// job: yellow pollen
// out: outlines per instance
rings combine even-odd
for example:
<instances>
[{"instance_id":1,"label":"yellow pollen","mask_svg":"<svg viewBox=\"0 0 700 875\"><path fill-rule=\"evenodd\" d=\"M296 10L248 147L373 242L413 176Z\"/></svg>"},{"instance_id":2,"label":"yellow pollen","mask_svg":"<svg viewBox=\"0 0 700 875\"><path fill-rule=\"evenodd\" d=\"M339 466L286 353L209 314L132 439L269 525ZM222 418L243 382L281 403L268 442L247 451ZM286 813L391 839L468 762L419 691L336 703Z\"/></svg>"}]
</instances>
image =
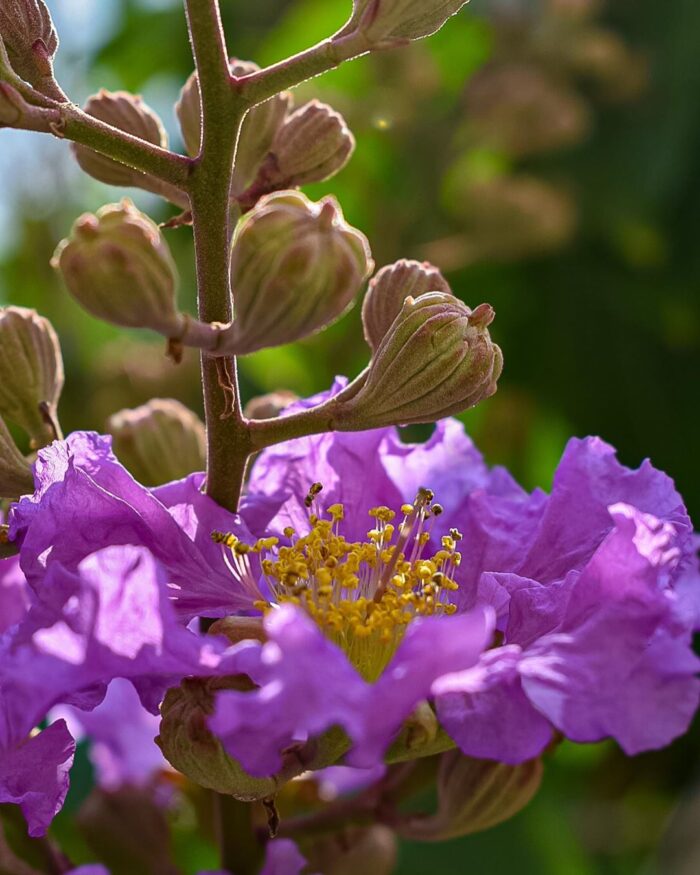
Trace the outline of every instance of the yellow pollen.
<instances>
[{"instance_id":1,"label":"yellow pollen","mask_svg":"<svg viewBox=\"0 0 700 875\"><path fill-rule=\"evenodd\" d=\"M421 488L414 503L401 506L403 520L397 527L391 524L397 514L386 506L372 508L367 512L374 525L367 530L367 541L348 542L339 529L345 514L343 504L333 504L323 512L315 502L322 489L321 484L313 484L304 503L318 512L309 514L309 532L300 536L291 526L283 531L291 545L280 545L277 538L261 538L251 547L230 534L213 533L213 539L231 551L236 571L242 567L252 575L249 554L260 554L260 566L271 600L257 600L254 607L266 614L285 602L298 605L316 622L326 635L343 649L361 674L370 682L379 677L401 641L407 627L417 616L451 615L457 608L449 602L449 594L459 587L451 577L461 558L455 548L460 535L455 529L441 539L441 549L431 556L422 555L431 537L424 527L427 519L443 512L439 505L432 506L433 492Z\"/></svg>"}]
</instances>

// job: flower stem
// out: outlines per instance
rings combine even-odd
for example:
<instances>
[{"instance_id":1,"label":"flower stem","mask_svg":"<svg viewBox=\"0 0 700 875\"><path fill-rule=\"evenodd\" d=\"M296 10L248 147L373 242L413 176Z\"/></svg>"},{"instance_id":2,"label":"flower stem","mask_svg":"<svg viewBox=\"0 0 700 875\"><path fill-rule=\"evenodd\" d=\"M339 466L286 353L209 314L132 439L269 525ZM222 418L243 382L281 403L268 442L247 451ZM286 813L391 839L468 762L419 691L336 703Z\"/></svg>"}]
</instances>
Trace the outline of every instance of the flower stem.
<instances>
[{"instance_id":1,"label":"flower stem","mask_svg":"<svg viewBox=\"0 0 700 875\"><path fill-rule=\"evenodd\" d=\"M214 802L217 822L216 827L218 843L221 850L221 865L226 871L240 875L254 875L259 872L264 854L262 845L258 840L253 825L252 818L253 804L241 802L230 796L214 794Z\"/></svg>"},{"instance_id":2,"label":"flower stem","mask_svg":"<svg viewBox=\"0 0 700 875\"><path fill-rule=\"evenodd\" d=\"M230 323L233 308L229 269L231 234L230 193L236 148L241 125L249 105L231 87L228 55L222 27L218 0L185 0L191 41L199 78L202 108L202 149L195 162L189 188L197 267L199 319L205 322ZM249 431L241 412L235 356L216 360L202 352L201 360L208 442L207 494L222 506L232 511L237 510L247 460L251 450Z\"/></svg>"}]
</instances>

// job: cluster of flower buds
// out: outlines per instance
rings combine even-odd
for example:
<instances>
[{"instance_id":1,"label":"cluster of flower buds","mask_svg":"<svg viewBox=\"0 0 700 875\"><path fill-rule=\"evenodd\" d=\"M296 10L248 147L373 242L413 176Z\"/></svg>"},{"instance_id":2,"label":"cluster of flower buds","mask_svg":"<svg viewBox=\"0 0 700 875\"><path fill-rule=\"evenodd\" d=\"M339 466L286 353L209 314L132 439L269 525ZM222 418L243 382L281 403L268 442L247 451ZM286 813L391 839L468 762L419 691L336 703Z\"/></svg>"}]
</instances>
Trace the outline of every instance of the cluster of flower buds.
<instances>
[{"instance_id":1,"label":"cluster of flower buds","mask_svg":"<svg viewBox=\"0 0 700 875\"><path fill-rule=\"evenodd\" d=\"M244 354L294 341L314 333L340 317L350 306L373 267L368 241L361 233L347 224L336 201L331 197L314 204L301 193L290 191L265 196L238 225L232 249L231 276L235 302L234 320L225 346L238 354Z\"/></svg>"},{"instance_id":2,"label":"cluster of flower buds","mask_svg":"<svg viewBox=\"0 0 700 875\"><path fill-rule=\"evenodd\" d=\"M168 148L168 136L160 118L140 97L124 91L112 92L101 90L96 95L90 96L83 109L87 114L116 128L139 138L144 141L163 148ZM109 185L126 187L133 186L138 187L179 200L161 181L104 156L84 146L74 144L73 149L78 163L83 171L98 180Z\"/></svg>"},{"instance_id":3,"label":"cluster of flower buds","mask_svg":"<svg viewBox=\"0 0 700 875\"><path fill-rule=\"evenodd\" d=\"M169 249L157 225L126 199L120 203L102 207L96 215L85 214L76 221L69 238L61 242L51 263L61 274L70 293L87 311L101 319L123 327L150 328L169 338L177 338L182 334L184 318L176 310L177 271Z\"/></svg>"},{"instance_id":4,"label":"cluster of flower buds","mask_svg":"<svg viewBox=\"0 0 700 875\"><path fill-rule=\"evenodd\" d=\"M171 399L154 399L135 409L126 409L113 414L108 421L107 430L113 437L113 447L119 459L138 481L148 486L156 486L184 478L194 471L204 470L206 462L206 444L205 427L199 417L178 401Z\"/></svg>"},{"instance_id":5,"label":"cluster of flower buds","mask_svg":"<svg viewBox=\"0 0 700 875\"><path fill-rule=\"evenodd\" d=\"M495 393L503 362L501 350L491 339L488 328L495 314L490 305L482 304L473 311L448 291L430 292L415 297L406 297L399 312L376 347L367 370L333 400L335 426L340 430L371 429L393 424L423 423L464 411ZM367 334L375 344L379 332L368 317L365 322ZM386 315L378 308L379 320Z\"/></svg>"},{"instance_id":6,"label":"cluster of flower buds","mask_svg":"<svg viewBox=\"0 0 700 875\"><path fill-rule=\"evenodd\" d=\"M63 363L58 339L52 325L33 310L12 306L0 309L0 416L16 424L28 434L34 448L44 445L57 437L56 412L64 381Z\"/></svg>"},{"instance_id":7,"label":"cluster of flower buds","mask_svg":"<svg viewBox=\"0 0 700 875\"><path fill-rule=\"evenodd\" d=\"M455 14L466 4L467 0L354 0L353 12L350 20L341 32L341 36L352 33L361 33L371 47L378 49L429 36L438 31L451 16Z\"/></svg>"},{"instance_id":8,"label":"cluster of flower buds","mask_svg":"<svg viewBox=\"0 0 700 875\"><path fill-rule=\"evenodd\" d=\"M44 0L4 0L0 6L0 73L13 73L42 92L53 84L53 59L58 48L58 38L49 12Z\"/></svg>"}]
</instances>

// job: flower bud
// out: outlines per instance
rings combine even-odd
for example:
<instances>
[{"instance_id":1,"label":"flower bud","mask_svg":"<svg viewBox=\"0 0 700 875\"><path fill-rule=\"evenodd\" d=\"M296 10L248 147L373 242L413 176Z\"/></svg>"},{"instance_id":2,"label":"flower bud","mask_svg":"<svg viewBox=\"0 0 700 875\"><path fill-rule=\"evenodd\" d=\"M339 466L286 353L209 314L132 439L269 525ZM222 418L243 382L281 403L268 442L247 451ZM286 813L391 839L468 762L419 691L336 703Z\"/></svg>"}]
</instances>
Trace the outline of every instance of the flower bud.
<instances>
[{"instance_id":1,"label":"flower bud","mask_svg":"<svg viewBox=\"0 0 700 875\"><path fill-rule=\"evenodd\" d=\"M45 79L52 76L52 61L58 47L58 38L48 8L43 0L4 0L0 5L0 41L4 43L6 55L12 69L20 77L36 87L40 87Z\"/></svg>"},{"instance_id":2,"label":"flower bud","mask_svg":"<svg viewBox=\"0 0 700 875\"><path fill-rule=\"evenodd\" d=\"M391 875L395 870L398 852L396 836L387 826L375 825L367 828L348 828L331 836L317 840L306 852L310 871L318 871L328 875L355 875L359 872L371 873L371 875Z\"/></svg>"},{"instance_id":3,"label":"flower bud","mask_svg":"<svg viewBox=\"0 0 700 875\"><path fill-rule=\"evenodd\" d=\"M252 398L246 405L244 409L244 415L249 419L259 420L276 418L284 410L293 403L299 400L299 396L295 393L288 390L281 389L276 391Z\"/></svg>"},{"instance_id":4,"label":"flower bud","mask_svg":"<svg viewBox=\"0 0 700 875\"><path fill-rule=\"evenodd\" d=\"M204 423L194 413L178 401L171 399L154 399L135 409L126 409L112 415L107 424L107 430L113 437L113 447L118 458L138 481L147 486L157 486L183 478L195 471L205 470L206 462L206 440Z\"/></svg>"},{"instance_id":5,"label":"flower bud","mask_svg":"<svg viewBox=\"0 0 700 875\"><path fill-rule=\"evenodd\" d=\"M362 317L365 338L374 353L401 310L407 297L415 298L429 292L452 293L449 285L438 268L428 263L404 259L380 269L370 283L362 305Z\"/></svg>"},{"instance_id":6,"label":"flower bud","mask_svg":"<svg viewBox=\"0 0 700 875\"><path fill-rule=\"evenodd\" d=\"M207 727L207 719L213 714L215 693L224 689L250 689L251 684L246 678L186 679L179 686L168 691L161 707L162 722L156 742L169 762L179 771L198 785L244 801L255 801L274 795L281 785L304 770L304 766L292 758L282 774L266 778L254 778L247 774L240 765L227 754L219 741Z\"/></svg>"},{"instance_id":7,"label":"flower bud","mask_svg":"<svg viewBox=\"0 0 700 875\"><path fill-rule=\"evenodd\" d=\"M242 354L291 342L312 334L336 320L348 309L373 267L368 241L365 236L345 222L340 207L333 198L325 198L316 205L299 192L289 191L263 197L252 211L239 223L234 240L231 267L232 286L235 291L236 308L230 337L227 341L235 352Z\"/></svg>"},{"instance_id":8,"label":"flower bud","mask_svg":"<svg viewBox=\"0 0 700 875\"><path fill-rule=\"evenodd\" d=\"M236 188L240 190L247 187L253 180L260 165L268 153L278 128L286 116L291 103L291 94L284 92L254 107L247 113L242 126L236 154ZM181 92L180 98L175 108L182 134L188 154L194 157L199 154L201 142L201 102L197 72L190 76ZM255 63L233 59L230 63L231 74L235 76L248 75L261 69Z\"/></svg>"},{"instance_id":9,"label":"flower bud","mask_svg":"<svg viewBox=\"0 0 700 875\"><path fill-rule=\"evenodd\" d=\"M310 183L324 181L339 172L347 163L355 147L355 141L342 116L330 107L316 100L312 100L289 115L278 129L265 163L262 167L258 178L268 191L299 186Z\"/></svg>"},{"instance_id":10,"label":"flower bud","mask_svg":"<svg viewBox=\"0 0 700 875\"><path fill-rule=\"evenodd\" d=\"M124 91L110 92L103 89L89 98L83 109L87 114L120 130L138 137L147 142L166 149L168 145L168 136L158 115L144 103L141 97ZM73 145L74 154L82 170L94 178L106 184L117 186L136 186L152 190L153 185L149 183L149 177L145 174L104 156L82 145Z\"/></svg>"},{"instance_id":11,"label":"flower bud","mask_svg":"<svg viewBox=\"0 0 700 875\"><path fill-rule=\"evenodd\" d=\"M10 85L4 82L0 82L0 127L14 127L21 119L24 112L25 102L19 93Z\"/></svg>"},{"instance_id":12,"label":"flower bud","mask_svg":"<svg viewBox=\"0 0 700 875\"><path fill-rule=\"evenodd\" d=\"M59 244L51 264L60 271L70 293L92 315L114 324L126 327L150 328L170 338L178 337L182 333L183 319L176 311L176 269L169 249L157 225L137 209L130 200L124 199L121 203L102 207L96 215L85 214L76 221L70 237Z\"/></svg>"},{"instance_id":13,"label":"flower bud","mask_svg":"<svg viewBox=\"0 0 700 875\"><path fill-rule=\"evenodd\" d=\"M14 499L21 495L33 492L33 478L30 465L18 450L2 418L0 416L0 498L10 498Z\"/></svg>"},{"instance_id":14,"label":"flower bud","mask_svg":"<svg viewBox=\"0 0 700 875\"><path fill-rule=\"evenodd\" d=\"M486 830L514 816L530 802L540 786L543 771L542 762L538 759L515 766L493 761L468 758L456 749L442 755L437 781L438 799L437 812L429 815L406 815L393 824L401 837L421 841L442 841Z\"/></svg>"},{"instance_id":15,"label":"flower bud","mask_svg":"<svg viewBox=\"0 0 700 875\"><path fill-rule=\"evenodd\" d=\"M351 19L341 33L345 34L359 32L364 35L372 47L379 48L385 47L408 40L417 40L431 35L439 30L451 16L456 14L469 0L354 0L354 7Z\"/></svg>"},{"instance_id":16,"label":"flower bud","mask_svg":"<svg viewBox=\"0 0 700 875\"><path fill-rule=\"evenodd\" d=\"M338 396L335 423L339 430L371 429L388 425L430 422L465 410L495 393L502 368L501 349L492 342L487 327L495 315L489 304L482 304L473 311L450 294L436 292L408 299L376 351L366 372Z\"/></svg>"},{"instance_id":17,"label":"flower bud","mask_svg":"<svg viewBox=\"0 0 700 875\"><path fill-rule=\"evenodd\" d=\"M53 424L64 380L63 364L59 342L55 332L49 321L30 309L12 306L0 309L0 415L16 423L30 435L34 447L43 446L57 436Z\"/></svg>"}]
</instances>

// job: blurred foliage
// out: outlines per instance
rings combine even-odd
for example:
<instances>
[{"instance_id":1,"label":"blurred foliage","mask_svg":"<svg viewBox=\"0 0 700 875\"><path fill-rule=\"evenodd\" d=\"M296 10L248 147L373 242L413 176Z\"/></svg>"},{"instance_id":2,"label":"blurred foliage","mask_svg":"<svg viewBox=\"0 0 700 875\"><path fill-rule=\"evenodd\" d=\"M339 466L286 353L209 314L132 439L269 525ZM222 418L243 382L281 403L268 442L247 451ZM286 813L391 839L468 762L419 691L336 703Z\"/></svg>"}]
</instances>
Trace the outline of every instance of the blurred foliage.
<instances>
[{"instance_id":1,"label":"blurred foliage","mask_svg":"<svg viewBox=\"0 0 700 875\"><path fill-rule=\"evenodd\" d=\"M700 453L693 452L700 369L700 248L697 243L700 196L700 5L693 1L615 0L606 6L591 0L474 0L433 39L345 66L298 89L297 101L318 95L344 114L359 143L351 164L331 183L307 188L310 197L335 192L349 220L370 236L378 266L402 257L431 258L445 269L456 293L472 306L487 300L498 311L493 333L505 352L506 367L497 396L463 418L490 462L506 464L526 486L546 486L568 436L598 433L618 447L622 461L636 466L646 455L675 478L696 517L700 515ZM697 781L698 732L665 751L627 761L613 746L561 747L548 766L543 789L530 807L513 821L479 836L437 846L403 844L400 857L400 875L430 871L510 873L516 860L519 875L626 875L632 873L677 874L696 850L668 855L661 837L670 814ZM68 380L60 414L64 428L103 428L108 414L156 396L172 397L201 410L196 356L175 367L164 357L161 344L146 334L117 332L82 313L64 293L48 265L51 253L77 214L123 195L78 174L65 145L4 130L0 135L4 212L0 213L0 301L34 306L54 321L62 340ZM161 114L176 145L180 142L171 106L192 66L182 12L177 0L49 0L63 39L58 71L73 99L82 101L100 86L138 91ZM222 0L232 50L261 64L273 62L328 35L347 15L350 0ZM245 398L283 387L304 395L328 387L335 373L356 374L367 360L357 308L343 321L310 341L248 357L241 366ZM193 840L194 814L189 809L174 816L176 854L189 871L214 863L210 845ZM194 307L191 233L182 229L167 233L182 273L182 306ZM69 816L87 792L89 774L74 782L72 803L55 827L80 859L90 857ZM167 219L172 211L146 194L129 192L155 219ZM694 831L673 827L690 848Z\"/></svg>"}]
</instances>

